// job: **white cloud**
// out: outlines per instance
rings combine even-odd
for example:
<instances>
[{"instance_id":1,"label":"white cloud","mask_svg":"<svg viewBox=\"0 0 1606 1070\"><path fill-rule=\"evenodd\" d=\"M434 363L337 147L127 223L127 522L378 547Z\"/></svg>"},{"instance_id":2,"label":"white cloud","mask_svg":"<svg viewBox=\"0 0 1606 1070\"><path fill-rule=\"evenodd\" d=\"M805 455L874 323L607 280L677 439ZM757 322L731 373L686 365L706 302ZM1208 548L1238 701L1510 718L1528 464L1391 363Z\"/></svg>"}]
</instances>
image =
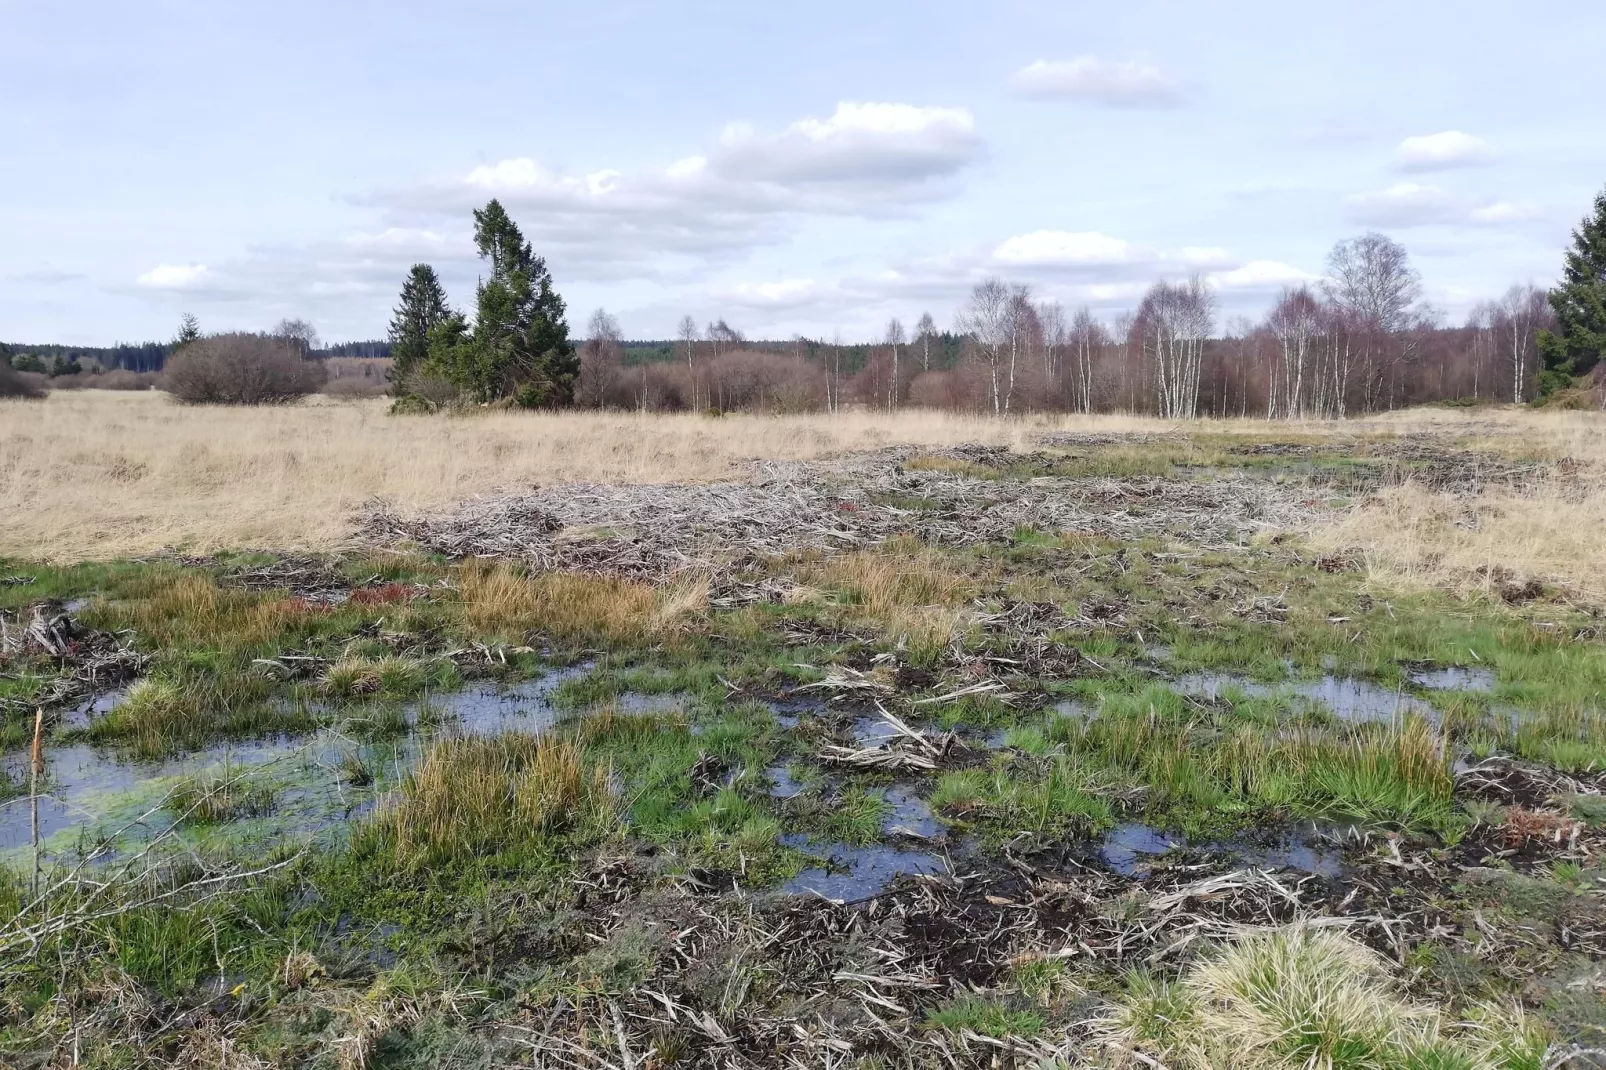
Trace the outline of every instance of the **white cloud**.
<instances>
[{"instance_id":1,"label":"white cloud","mask_svg":"<svg viewBox=\"0 0 1606 1070\"><path fill-rule=\"evenodd\" d=\"M1229 262L1232 258L1226 249L1219 247L1188 246L1183 248L1176 254L1175 259L1190 265L1203 266L1216 265Z\"/></svg>"},{"instance_id":2,"label":"white cloud","mask_svg":"<svg viewBox=\"0 0 1606 1070\"><path fill-rule=\"evenodd\" d=\"M707 158L702 156L692 156L675 161L666 168L665 173L668 178L690 178L703 172L707 166Z\"/></svg>"},{"instance_id":3,"label":"white cloud","mask_svg":"<svg viewBox=\"0 0 1606 1070\"><path fill-rule=\"evenodd\" d=\"M605 168L582 174L562 174L527 156L478 165L456 180L375 191L360 201L387 209L404 230L426 228L440 215L463 217L490 196L499 197L531 238L568 277L586 279L662 278L700 273L791 237L809 216L880 218L907 215L914 205L953 193L955 176L981 155L982 145L973 116L966 109L893 103L841 102L827 117L807 117L769 134L745 124L730 124L708 149L635 174Z\"/></svg>"},{"instance_id":4,"label":"white cloud","mask_svg":"<svg viewBox=\"0 0 1606 1070\"><path fill-rule=\"evenodd\" d=\"M1178 106L1185 102L1186 95L1181 85L1156 66L1138 61L1109 61L1090 54L1064 61L1038 60L1015 72L1011 84L1019 95L1034 99L1073 100L1110 107L1135 108L1164 108Z\"/></svg>"},{"instance_id":5,"label":"white cloud","mask_svg":"<svg viewBox=\"0 0 1606 1070\"><path fill-rule=\"evenodd\" d=\"M1133 248L1128 242L1096 232L1071 232L1055 230L1040 230L1006 239L993 250L992 258L1002 264L1030 266L1072 266L1103 265L1125 263L1133 258Z\"/></svg>"},{"instance_id":6,"label":"white cloud","mask_svg":"<svg viewBox=\"0 0 1606 1070\"><path fill-rule=\"evenodd\" d=\"M1516 202L1474 197L1451 193L1436 185L1411 182L1401 182L1380 191L1352 195L1345 200L1347 215L1354 222L1366 225L1406 227L1410 226L1475 224L1492 225L1525 221L1539 216L1539 208L1528 202Z\"/></svg>"},{"instance_id":7,"label":"white cloud","mask_svg":"<svg viewBox=\"0 0 1606 1070\"><path fill-rule=\"evenodd\" d=\"M1526 221L1537 218L1540 214L1540 207L1530 202L1514 202L1501 200L1492 202L1475 208L1469 213L1469 221L1481 224L1495 224Z\"/></svg>"},{"instance_id":8,"label":"white cloud","mask_svg":"<svg viewBox=\"0 0 1606 1070\"><path fill-rule=\"evenodd\" d=\"M1430 171L1477 165L1489 162L1493 157L1493 150L1489 143L1481 138L1460 131L1453 130L1427 135L1407 137L1396 147L1396 161L1399 169L1409 171Z\"/></svg>"},{"instance_id":9,"label":"white cloud","mask_svg":"<svg viewBox=\"0 0 1606 1070\"><path fill-rule=\"evenodd\" d=\"M1283 262L1270 260L1252 260L1239 267L1210 275L1208 280L1223 289L1267 290L1317 281L1319 277Z\"/></svg>"},{"instance_id":10,"label":"white cloud","mask_svg":"<svg viewBox=\"0 0 1606 1070\"><path fill-rule=\"evenodd\" d=\"M154 289L169 290L179 290L193 288L204 282L208 275L208 268L205 264L182 265L162 264L138 276L136 280L138 285Z\"/></svg>"},{"instance_id":11,"label":"white cloud","mask_svg":"<svg viewBox=\"0 0 1606 1070\"><path fill-rule=\"evenodd\" d=\"M920 182L954 173L975 159L981 147L972 115L963 108L921 107L904 104L841 102L829 119L804 118L773 137L760 134L744 123L727 125L711 162L714 171L727 178L791 185L850 183Z\"/></svg>"},{"instance_id":12,"label":"white cloud","mask_svg":"<svg viewBox=\"0 0 1606 1070\"><path fill-rule=\"evenodd\" d=\"M1368 225L1391 226L1409 226L1453 221L1463 214L1453 199L1439 186L1409 182L1401 182L1380 191L1352 195L1346 199L1348 214L1353 221Z\"/></svg>"},{"instance_id":13,"label":"white cloud","mask_svg":"<svg viewBox=\"0 0 1606 1070\"><path fill-rule=\"evenodd\" d=\"M756 283L741 283L730 287L714 288L709 295L720 303L746 308L767 309L797 308L816 304L831 290L808 278Z\"/></svg>"}]
</instances>

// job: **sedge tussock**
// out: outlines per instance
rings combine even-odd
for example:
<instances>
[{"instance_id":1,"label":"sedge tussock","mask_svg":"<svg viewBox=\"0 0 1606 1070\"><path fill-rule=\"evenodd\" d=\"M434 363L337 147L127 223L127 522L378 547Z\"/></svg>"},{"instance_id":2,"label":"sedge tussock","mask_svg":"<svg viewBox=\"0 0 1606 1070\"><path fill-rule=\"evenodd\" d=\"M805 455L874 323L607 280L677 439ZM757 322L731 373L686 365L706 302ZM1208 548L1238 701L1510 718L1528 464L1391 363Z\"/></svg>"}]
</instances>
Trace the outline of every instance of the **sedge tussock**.
<instances>
[{"instance_id":1,"label":"sedge tussock","mask_svg":"<svg viewBox=\"0 0 1606 1070\"><path fill-rule=\"evenodd\" d=\"M661 592L649 584L612 577L556 572L529 575L516 567L472 561L465 565L459 577L466 621L480 631L506 634L539 633L559 640L617 644L653 638L676 630L698 606L707 606L707 582L685 581Z\"/></svg>"},{"instance_id":2,"label":"sedge tussock","mask_svg":"<svg viewBox=\"0 0 1606 1070\"><path fill-rule=\"evenodd\" d=\"M1384 958L1337 928L1297 922L1281 928L1249 931L1191 967L1174 983L1140 973L1129 978L1126 992L1095 1026L1096 1041L1119 1066L1154 1065L1155 1058L1173 1070L1390 1070L1397 1067L1453 1067L1459 1070L1502 1070L1540 1065L1547 1038L1539 1027L1510 1008L1478 1004L1459 1022L1437 1008L1411 1001L1400 991Z\"/></svg>"},{"instance_id":3,"label":"sedge tussock","mask_svg":"<svg viewBox=\"0 0 1606 1070\"><path fill-rule=\"evenodd\" d=\"M614 814L615 800L607 769L587 763L575 742L552 735L536 736L515 733L492 738L448 739L433 745L391 806L376 818L374 831L386 841L402 865L436 864L538 847L548 836L562 833L587 834L606 830Z\"/></svg>"}]
</instances>

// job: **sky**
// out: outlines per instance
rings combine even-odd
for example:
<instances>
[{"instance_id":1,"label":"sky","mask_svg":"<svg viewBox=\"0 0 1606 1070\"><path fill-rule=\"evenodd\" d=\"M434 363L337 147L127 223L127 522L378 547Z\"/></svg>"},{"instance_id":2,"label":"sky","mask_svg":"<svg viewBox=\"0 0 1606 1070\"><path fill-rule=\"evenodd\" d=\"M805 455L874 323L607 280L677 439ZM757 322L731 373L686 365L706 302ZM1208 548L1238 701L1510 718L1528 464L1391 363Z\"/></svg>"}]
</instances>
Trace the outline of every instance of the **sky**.
<instances>
[{"instance_id":1,"label":"sky","mask_svg":"<svg viewBox=\"0 0 1606 1070\"><path fill-rule=\"evenodd\" d=\"M266 329L287 316L309 319L328 342L382 337L409 265L433 263L455 305L471 310L478 276L470 211L497 196L548 264L578 337L593 309L607 308L631 338L670 338L680 317L723 318L752 338L876 338L893 315L910 325L924 311L948 327L976 281L994 275L1107 320L1134 306L1151 282L1202 274L1218 295L1221 320L1260 316L1282 287L1317 282L1335 241L1376 229L1403 243L1423 277L1425 299L1451 323L1515 283L1550 284L1571 231L1606 181L1606 107L1598 77L1606 4L1588 0L1350 0L1340 4L1165 0L956 3L819 0L797 5L707 0L579 3L384 0L85 0L0 3L0 339L93 345L170 338L187 312L207 330Z\"/></svg>"}]
</instances>

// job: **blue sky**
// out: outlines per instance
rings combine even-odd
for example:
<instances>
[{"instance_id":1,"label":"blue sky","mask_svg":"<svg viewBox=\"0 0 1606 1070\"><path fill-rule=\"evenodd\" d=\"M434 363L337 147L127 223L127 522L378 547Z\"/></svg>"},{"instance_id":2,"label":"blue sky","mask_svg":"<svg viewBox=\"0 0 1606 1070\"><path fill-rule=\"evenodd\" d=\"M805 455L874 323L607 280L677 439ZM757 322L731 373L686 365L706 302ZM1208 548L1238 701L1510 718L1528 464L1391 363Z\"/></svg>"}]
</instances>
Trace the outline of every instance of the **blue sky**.
<instances>
[{"instance_id":1,"label":"blue sky","mask_svg":"<svg viewBox=\"0 0 1606 1070\"><path fill-rule=\"evenodd\" d=\"M910 323L924 310L946 325L976 279L994 273L1110 319L1155 279L1203 272L1219 290L1223 316L1258 315L1280 286L1318 277L1334 240L1376 228L1404 242L1423 275L1428 299L1451 320L1513 283L1553 280L1569 233L1606 180L1606 106L1597 84L1606 5L1580 0L1427 0L1308 5L1263 2L855 3L437 3L280 0L0 3L0 339L91 344L169 337L187 310L208 329L267 327L286 315L309 318L329 341L382 337L403 274L418 259L436 263L455 302L470 306L476 272L468 210L498 195L548 261L577 329L598 305L616 313L629 336L669 336L680 316L723 317L753 336L870 336L893 314Z\"/></svg>"}]
</instances>

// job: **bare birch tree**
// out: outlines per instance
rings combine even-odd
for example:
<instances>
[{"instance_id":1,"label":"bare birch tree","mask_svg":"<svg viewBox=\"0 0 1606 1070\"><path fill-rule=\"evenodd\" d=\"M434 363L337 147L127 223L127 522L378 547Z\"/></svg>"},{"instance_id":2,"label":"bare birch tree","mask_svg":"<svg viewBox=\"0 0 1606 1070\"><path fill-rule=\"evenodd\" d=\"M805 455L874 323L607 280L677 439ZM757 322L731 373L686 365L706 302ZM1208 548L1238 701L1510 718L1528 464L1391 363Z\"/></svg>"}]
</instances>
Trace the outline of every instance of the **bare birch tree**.
<instances>
[{"instance_id":1,"label":"bare birch tree","mask_svg":"<svg viewBox=\"0 0 1606 1070\"><path fill-rule=\"evenodd\" d=\"M1387 376L1395 363L1408 357L1399 344L1413 321L1413 307L1421 296L1420 276L1411 265L1405 247L1380 233L1372 232L1337 243L1328 256L1324 293L1344 312L1349 338L1359 350L1362 377L1363 407L1369 411L1379 406Z\"/></svg>"},{"instance_id":2,"label":"bare birch tree","mask_svg":"<svg viewBox=\"0 0 1606 1070\"><path fill-rule=\"evenodd\" d=\"M1192 418L1197 412L1203 348L1213 326L1215 301L1198 275L1179 285L1160 281L1150 288L1138 312L1141 342L1146 360L1154 370L1158 412L1167 419Z\"/></svg>"},{"instance_id":3,"label":"bare birch tree","mask_svg":"<svg viewBox=\"0 0 1606 1070\"><path fill-rule=\"evenodd\" d=\"M692 392L691 407L695 410L697 406L696 387L697 380L696 369L696 345L698 338L698 330L695 320L689 315L684 315L678 323L678 338L683 351L688 373L688 381Z\"/></svg>"},{"instance_id":4,"label":"bare birch tree","mask_svg":"<svg viewBox=\"0 0 1606 1070\"><path fill-rule=\"evenodd\" d=\"M1057 382L1061 376L1063 351L1067 343L1069 330L1063 306L1057 302L1043 302L1037 308L1037 316L1042 336L1044 378L1051 382Z\"/></svg>"},{"instance_id":5,"label":"bare birch tree","mask_svg":"<svg viewBox=\"0 0 1606 1070\"><path fill-rule=\"evenodd\" d=\"M887 403L888 411L897 409L899 403L900 379L900 348L906 344L905 332L901 321L894 317L887 322L883 338L885 344L889 346L891 353L891 361Z\"/></svg>"},{"instance_id":6,"label":"bare birch tree","mask_svg":"<svg viewBox=\"0 0 1606 1070\"><path fill-rule=\"evenodd\" d=\"M1318 302L1305 286L1294 289L1285 288L1267 318L1266 325L1280 345L1282 361L1278 387L1268 391L1275 403L1268 406L1268 416L1280 416L1286 419L1299 419L1307 416L1307 409L1315 407L1320 416L1320 403L1312 404L1313 393L1319 399L1324 392L1321 384L1316 383L1316 348L1321 332L1323 316Z\"/></svg>"},{"instance_id":7,"label":"bare birch tree","mask_svg":"<svg viewBox=\"0 0 1606 1070\"><path fill-rule=\"evenodd\" d=\"M1082 306L1076 310L1070 329L1069 344L1073 358L1071 406L1089 414L1094 411L1094 369L1098 356L1111 343L1109 332L1093 316L1089 308Z\"/></svg>"},{"instance_id":8,"label":"bare birch tree","mask_svg":"<svg viewBox=\"0 0 1606 1070\"><path fill-rule=\"evenodd\" d=\"M976 353L987 374L991 407L995 416L1004 416L1005 379L1009 348L1012 337L1012 291L1001 279L987 278L976 284L966 305L958 316L959 333L968 335L974 340Z\"/></svg>"},{"instance_id":9,"label":"bare birch tree","mask_svg":"<svg viewBox=\"0 0 1606 1070\"><path fill-rule=\"evenodd\" d=\"M923 312L917 322L915 329L915 345L919 348L922 371L930 371L931 347L937 333L934 319L929 312Z\"/></svg>"},{"instance_id":10,"label":"bare birch tree","mask_svg":"<svg viewBox=\"0 0 1606 1070\"><path fill-rule=\"evenodd\" d=\"M1511 401L1520 404L1524 399L1529 374L1534 370L1537 332L1550 326L1553 316L1545 293L1531 285L1518 285L1510 288L1498 304L1493 322L1510 357L1512 374L1511 383Z\"/></svg>"},{"instance_id":11,"label":"bare birch tree","mask_svg":"<svg viewBox=\"0 0 1606 1070\"><path fill-rule=\"evenodd\" d=\"M622 333L617 319L602 308L598 308L588 320L587 339L580 349L580 370L575 389L575 402L586 407L599 407L603 405L622 374Z\"/></svg>"}]
</instances>

